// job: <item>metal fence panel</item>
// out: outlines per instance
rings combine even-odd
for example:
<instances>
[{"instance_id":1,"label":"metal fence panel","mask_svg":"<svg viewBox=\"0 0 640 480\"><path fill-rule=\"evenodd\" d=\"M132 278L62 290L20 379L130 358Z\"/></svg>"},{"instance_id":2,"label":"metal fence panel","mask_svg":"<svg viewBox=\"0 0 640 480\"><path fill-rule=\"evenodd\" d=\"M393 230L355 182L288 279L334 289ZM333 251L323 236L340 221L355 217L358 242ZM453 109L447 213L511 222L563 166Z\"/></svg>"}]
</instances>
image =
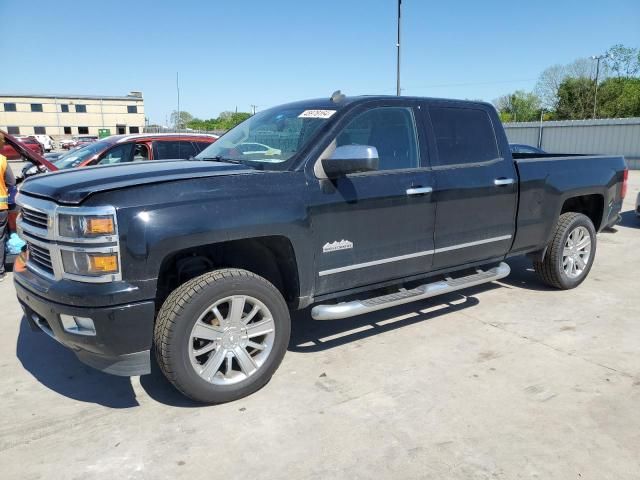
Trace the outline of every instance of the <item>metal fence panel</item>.
<instances>
[{"instance_id":1,"label":"metal fence panel","mask_svg":"<svg viewBox=\"0 0 640 480\"><path fill-rule=\"evenodd\" d=\"M508 123L504 124L507 136L510 143L523 143L540 147L546 151L554 153L572 153L624 155L630 168L640 169L640 118L630 118L626 119L615 119L535 122ZM541 132L541 145L539 141Z\"/></svg>"}]
</instances>

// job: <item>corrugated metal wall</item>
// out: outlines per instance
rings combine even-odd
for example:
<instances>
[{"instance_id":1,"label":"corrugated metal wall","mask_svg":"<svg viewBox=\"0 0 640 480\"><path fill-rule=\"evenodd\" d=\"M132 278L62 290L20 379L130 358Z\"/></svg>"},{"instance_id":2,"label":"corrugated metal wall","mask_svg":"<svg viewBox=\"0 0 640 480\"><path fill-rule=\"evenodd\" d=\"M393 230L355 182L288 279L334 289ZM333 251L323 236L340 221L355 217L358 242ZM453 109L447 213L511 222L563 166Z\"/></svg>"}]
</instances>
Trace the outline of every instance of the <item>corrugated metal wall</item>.
<instances>
[{"instance_id":1,"label":"corrugated metal wall","mask_svg":"<svg viewBox=\"0 0 640 480\"><path fill-rule=\"evenodd\" d=\"M544 150L553 153L617 154L625 156L630 168L640 169L640 118L630 118L626 119L615 119L563 121L534 122L508 123L504 124L507 136L510 143L522 143L540 147ZM539 145L539 137L542 128L541 145Z\"/></svg>"}]
</instances>

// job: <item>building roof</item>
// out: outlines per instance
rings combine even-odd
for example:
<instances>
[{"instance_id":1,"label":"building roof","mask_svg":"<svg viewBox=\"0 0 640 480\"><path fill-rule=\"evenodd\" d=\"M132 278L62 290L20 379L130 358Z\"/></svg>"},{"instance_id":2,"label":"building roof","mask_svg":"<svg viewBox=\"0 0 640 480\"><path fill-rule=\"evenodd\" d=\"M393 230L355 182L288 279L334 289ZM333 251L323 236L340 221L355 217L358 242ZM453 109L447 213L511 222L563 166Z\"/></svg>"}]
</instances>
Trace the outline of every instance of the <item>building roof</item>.
<instances>
[{"instance_id":1,"label":"building roof","mask_svg":"<svg viewBox=\"0 0 640 480\"><path fill-rule=\"evenodd\" d=\"M14 93L0 93L0 97L32 98L42 98L65 99L101 100L143 100L142 96L133 95L119 96L97 95L66 94L36 94Z\"/></svg>"}]
</instances>

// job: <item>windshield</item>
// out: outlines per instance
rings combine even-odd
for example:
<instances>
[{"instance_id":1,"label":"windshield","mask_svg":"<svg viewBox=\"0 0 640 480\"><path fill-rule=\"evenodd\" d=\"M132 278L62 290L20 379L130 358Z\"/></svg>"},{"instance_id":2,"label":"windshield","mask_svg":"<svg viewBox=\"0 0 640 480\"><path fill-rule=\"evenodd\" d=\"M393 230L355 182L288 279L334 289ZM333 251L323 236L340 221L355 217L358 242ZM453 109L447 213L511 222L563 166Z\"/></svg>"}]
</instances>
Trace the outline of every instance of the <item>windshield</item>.
<instances>
[{"instance_id":1,"label":"windshield","mask_svg":"<svg viewBox=\"0 0 640 480\"><path fill-rule=\"evenodd\" d=\"M196 160L217 159L223 161L227 160L263 166L268 169L270 165L284 163L305 147L314 136L320 127L324 125L336 110L314 110L301 107L276 107L256 114L232 129L196 156Z\"/></svg>"},{"instance_id":2,"label":"windshield","mask_svg":"<svg viewBox=\"0 0 640 480\"><path fill-rule=\"evenodd\" d=\"M66 154L61 156L53 162L56 167L60 169L64 169L76 167L96 154L102 151L112 144L109 142L102 141L100 142L96 142L75 150L73 150Z\"/></svg>"}]
</instances>

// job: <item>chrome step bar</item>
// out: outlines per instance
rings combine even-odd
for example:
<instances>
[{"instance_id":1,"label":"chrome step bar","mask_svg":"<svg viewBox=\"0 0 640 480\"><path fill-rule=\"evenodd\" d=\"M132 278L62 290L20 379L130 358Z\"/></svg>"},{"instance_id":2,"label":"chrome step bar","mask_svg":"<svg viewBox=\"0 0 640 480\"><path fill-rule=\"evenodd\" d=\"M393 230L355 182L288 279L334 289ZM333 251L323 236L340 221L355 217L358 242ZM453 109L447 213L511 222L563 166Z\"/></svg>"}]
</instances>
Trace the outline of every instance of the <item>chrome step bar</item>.
<instances>
[{"instance_id":1,"label":"chrome step bar","mask_svg":"<svg viewBox=\"0 0 640 480\"><path fill-rule=\"evenodd\" d=\"M335 320L372 312L444 294L504 278L510 273L510 267L502 261L498 266L485 271L479 270L474 274L463 277L455 278L448 277L444 280L422 285L410 290L401 290L395 293L366 299L327 305L317 305L312 308L311 313L312 318L316 320Z\"/></svg>"}]
</instances>

